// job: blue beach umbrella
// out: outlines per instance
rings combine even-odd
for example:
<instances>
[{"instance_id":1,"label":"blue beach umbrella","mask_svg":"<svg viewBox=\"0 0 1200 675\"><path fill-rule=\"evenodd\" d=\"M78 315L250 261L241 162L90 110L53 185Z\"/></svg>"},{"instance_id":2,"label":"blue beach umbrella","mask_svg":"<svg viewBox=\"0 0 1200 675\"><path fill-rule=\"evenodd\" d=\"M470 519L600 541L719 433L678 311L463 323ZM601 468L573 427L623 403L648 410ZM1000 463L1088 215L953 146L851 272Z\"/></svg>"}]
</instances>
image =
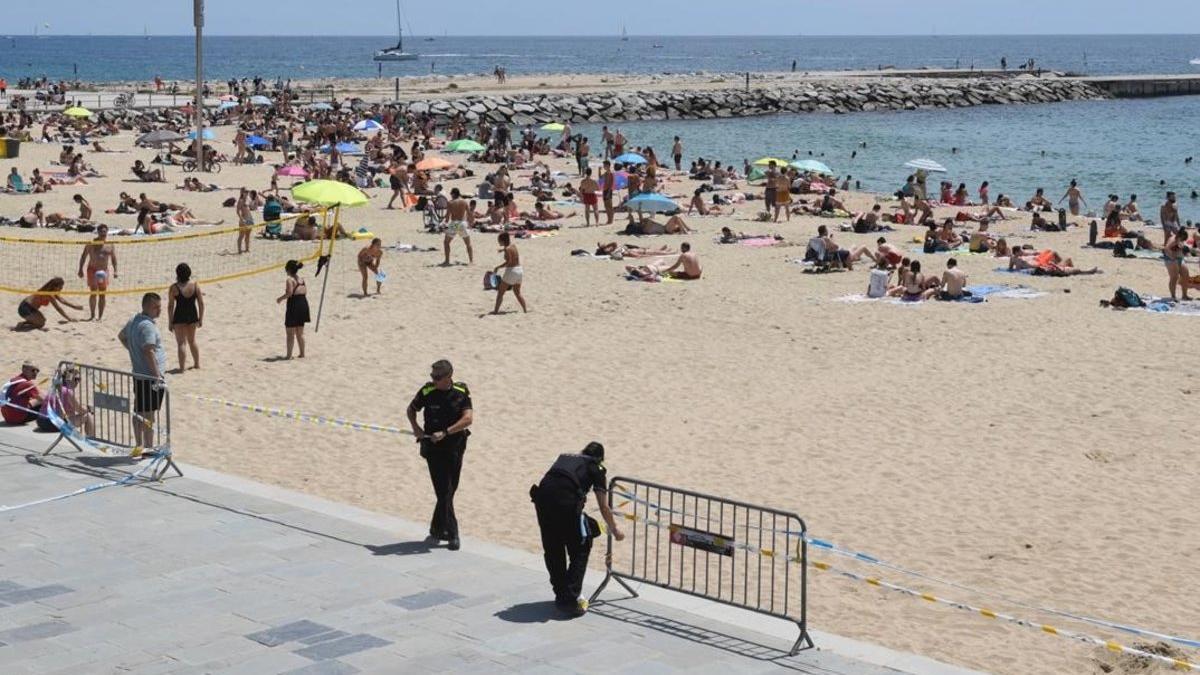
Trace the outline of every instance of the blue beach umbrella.
<instances>
[{"instance_id":1,"label":"blue beach umbrella","mask_svg":"<svg viewBox=\"0 0 1200 675\"><path fill-rule=\"evenodd\" d=\"M947 169L939 163L934 160L923 158L908 161L903 165L906 167L921 170L929 172L946 173Z\"/></svg>"},{"instance_id":2,"label":"blue beach umbrella","mask_svg":"<svg viewBox=\"0 0 1200 675\"><path fill-rule=\"evenodd\" d=\"M657 213L671 212L680 210L680 206L667 196L659 193L646 193L637 195L626 202L627 208L635 211Z\"/></svg>"},{"instance_id":3,"label":"blue beach umbrella","mask_svg":"<svg viewBox=\"0 0 1200 675\"><path fill-rule=\"evenodd\" d=\"M218 110L226 110L238 107L238 103L234 101L223 101L218 106Z\"/></svg>"},{"instance_id":4,"label":"blue beach umbrella","mask_svg":"<svg viewBox=\"0 0 1200 675\"><path fill-rule=\"evenodd\" d=\"M270 146L272 142L263 137L256 135L251 135L246 138L246 144L251 147Z\"/></svg>"},{"instance_id":5,"label":"blue beach umbrella","mask_svg":"<svg viewBox=\"0 0 1200 675\"><path fill-rule=\"evenodd\" d=\"M647 162L645 157L637 153L631 152L627 152L613 159L613 163L617 163L629 165L632 164L646 164Z\"/></svg>"},{"instance_id":6,"label":"blue beach umbrella","mask_svg":"<svg viewBox=\"0 0 1200 675\"><path fill-rule=\"evenodd\" d=\"M810 159L790 162L790 166L802 171L819 173L822 174L832 175L833 171L829 166L819 161Z\"/></svg>"},{"instance_id":7,"label":"blue beach umbrella","mask_svg":"<svg viewBox=\"0 0 1200 675\"><path fill-rule=\"evenodd\" d=\"M213 140L215 137L215 135L210 128L204 128L201 135L203 140ZM186 137L190 140L195 140L196 136L196 132L193 130L188 133Z\"/></svg>"},{"instance_id":8,"label":"blue beach umbrella","mask_svg":"<svg viewBox=\"0 0 1200 675\"><path fill-rule=\"evenodd\" d=\"M341 154L347 155L362 154L362 150L357 144L345 142L339 142L336 147ZM321 147L321 153L330 153L330 146L327 144Z\"/></svg>"},{"instance_id":9,"label":"blue beach umbrella","mask_svg":"<svg viewBox=\"0 0 1200 675\"><path fill-rule=\"evenodd\" d=\"M371 132L376 132L384 129L383 125L372 119L367 119L361 121L354 125L353 129L356 131Z\"/></svg>"},{"instance_id":10,"label":"blue beach umbrella","mask_svg":"<svg viewBox=\"0 0 1200 675\"><path fill-rule=\"evenodd\" d=\"M259 95L255 95L250 98L249 101L252 105L261 106L269 106L273 105L271 100L265 96Z\"/></svg>"}]
</instances>

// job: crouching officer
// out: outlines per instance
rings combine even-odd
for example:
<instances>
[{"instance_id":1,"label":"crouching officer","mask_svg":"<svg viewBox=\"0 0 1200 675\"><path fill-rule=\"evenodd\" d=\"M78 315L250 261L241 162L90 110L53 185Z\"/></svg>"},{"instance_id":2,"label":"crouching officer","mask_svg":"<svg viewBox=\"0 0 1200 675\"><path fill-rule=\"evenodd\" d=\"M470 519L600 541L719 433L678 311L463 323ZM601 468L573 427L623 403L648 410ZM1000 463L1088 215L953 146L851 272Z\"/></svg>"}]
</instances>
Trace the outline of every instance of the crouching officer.
<instances>
[{"instance_id":1,"label":"crouching officer","mask_svg":"<svg viewBox=\"0 0 1200 675\"><path fill-rule=\"evenodd\" d=\"M614 537L620 542L624 537L615 522L608 503L606 470L603 464L604 448L599 442L590 442L581 454L563 454L555 462L539 483L530 489L530 495L535 505L544 553L544 558L558 607L576 616L583 615L588 605L580 596L593 538L599 535L599 528L593 519L584 514L588 492L594 493L602 515Z\"/></svg>"},{"instance_id":2,"label":"crouching officer","mask_svg":"<svg viewBox=\"0 0 1200 675\"><path fill-rule=\"evenodd\" d=\"M420 454L427 462L436 502L430 525L430 539L447 541L449 550L460 550L459 530L453 502L458 485L471 424L473 420L472 402L468 388L464 383L453 381L453 367L449 361L439 360L431 366L430 381L419 390L407 408L407 414L413 433L420 445ZM424 428L417 423L417 411L424 411Z\"/></svg>"}]
</instances>

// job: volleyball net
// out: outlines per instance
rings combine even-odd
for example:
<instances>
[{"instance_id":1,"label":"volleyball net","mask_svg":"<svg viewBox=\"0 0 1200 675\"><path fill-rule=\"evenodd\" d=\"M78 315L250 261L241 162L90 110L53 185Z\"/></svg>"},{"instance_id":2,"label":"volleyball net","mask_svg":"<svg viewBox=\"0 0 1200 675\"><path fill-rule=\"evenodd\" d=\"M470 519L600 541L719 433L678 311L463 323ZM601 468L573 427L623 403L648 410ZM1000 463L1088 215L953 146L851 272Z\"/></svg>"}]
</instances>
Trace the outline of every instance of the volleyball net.
<instances>
[{"instance_id":1,"label":"volleyball net","mask_svg":"<svg viewBox=\"0 0 1200 675\"><path fill-rule=\"evenodd\" d=\"M249 225L251 242L248 252L238 253L238 238L244 229L235 225L188 227L176 232L150 235L126 235L110 233L103 242L94 234L33 230L18 236L0 235L0 293L55 296L132 295L166 291L175 280L176 265L186 263L192 271L192 280L202 283L215 283L280 271L288 260L310 262L331 254L337 228L335 210L322 208L310 212L284 215L278 220ZM62 278L62 289L55 291L49 283Z\"/></svg>"}]
</instances>

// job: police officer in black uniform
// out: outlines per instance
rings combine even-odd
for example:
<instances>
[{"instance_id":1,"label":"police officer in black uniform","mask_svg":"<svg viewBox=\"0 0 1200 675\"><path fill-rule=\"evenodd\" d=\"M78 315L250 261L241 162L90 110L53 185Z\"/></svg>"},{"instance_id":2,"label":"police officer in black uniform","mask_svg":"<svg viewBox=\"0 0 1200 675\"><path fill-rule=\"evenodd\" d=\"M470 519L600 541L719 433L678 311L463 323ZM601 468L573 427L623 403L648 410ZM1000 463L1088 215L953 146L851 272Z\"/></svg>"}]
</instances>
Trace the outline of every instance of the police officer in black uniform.
<instances>
[{"instance_id":1,"label":"police officer in black uniform","mask_svg":"<svg viewBox=\"0 0 1200 675\"><path fill-rule=\"evenodd\" d=\"M419 390L407 408L407 413L414 435L420 444L420 454L427 462L431 480L436 497L436 503L430 526L430 539L447 541L449 550L460 550L459 529L454 510L453 499L458 486L470 426L473 420L472 404L469 391L465 384L453 381L453 367L447 359L432 363L430 381ZM417 424L417 411L424 411L424 427Z\"/></svg>"},{"instance_id":2,"label":"police officer in black uniform","mask_svg":"<svg viewBox=\"0 0 1200 675\"><path fill-rule=\"evenodd\" d=\"M586 612L586 601L580 597L593 537L599 532L588 530L596 524L584 513L588 492L594 493L602 515L614 537L619 541L625 538L615 523L607 498L607 479L604 464L604 448L599 442L590 442L581 454L562 454L555 462L538 485L531 487L530 495L535 505L546 565L558 608L577 616Z\"/></svg>"}]
</instances>

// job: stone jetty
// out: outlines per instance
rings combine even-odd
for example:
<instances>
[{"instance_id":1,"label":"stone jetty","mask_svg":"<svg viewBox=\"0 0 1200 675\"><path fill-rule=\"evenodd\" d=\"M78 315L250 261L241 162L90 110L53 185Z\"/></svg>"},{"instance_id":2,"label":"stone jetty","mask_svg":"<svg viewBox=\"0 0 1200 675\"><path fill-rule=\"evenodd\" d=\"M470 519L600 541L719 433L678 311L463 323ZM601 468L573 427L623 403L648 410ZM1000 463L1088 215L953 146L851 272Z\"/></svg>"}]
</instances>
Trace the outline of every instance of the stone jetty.
<instances>
[{"instance_id":1,"label":"stone jetty","mask_svg":"<svg viewBox=\"0 0 1200 675\"><path fill-rule=\"evenodd\" d=\"M1109 98L1105 90L1079 80L1029 77L1000 79L903 79L816 81L799 86L660 91L599 92L583 94L557 93L529 93L428 99L399 102L413 113L431 113L444 120L461 113L467 120L520 125L550 122L606 122L644 120L729 118L788 113L832 113L965 107L981 105L1026 104Z\"/></svg>"}]
</instances>

